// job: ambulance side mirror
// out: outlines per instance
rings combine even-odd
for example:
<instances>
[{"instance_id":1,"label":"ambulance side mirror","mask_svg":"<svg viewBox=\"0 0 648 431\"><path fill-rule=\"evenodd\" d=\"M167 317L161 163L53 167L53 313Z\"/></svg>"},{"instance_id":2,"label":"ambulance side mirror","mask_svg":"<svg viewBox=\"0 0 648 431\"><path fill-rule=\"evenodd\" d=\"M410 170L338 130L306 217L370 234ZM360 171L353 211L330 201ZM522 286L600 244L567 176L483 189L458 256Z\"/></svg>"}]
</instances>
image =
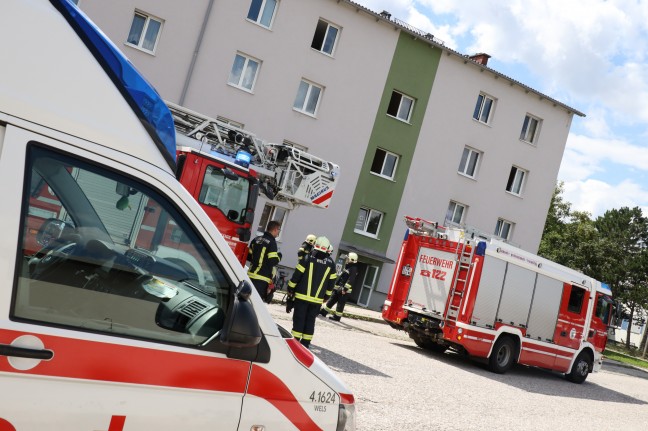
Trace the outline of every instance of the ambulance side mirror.
<instances>
[{"instance_id":1,"label":"ambulance side mirror","mask_svg":"<svg viewBox=\"0 0 648 431\"><path fill-rule=\"evenodd\" d=\"M246 281L241 281L235 291L228 311L226 317L225 323L220 335L220 339L221 343L229 347L241 348L257 346L260 343L262 336L257 317L251 302L249 299L252 293L252 286Z\"/></svg>"}]
</instances>

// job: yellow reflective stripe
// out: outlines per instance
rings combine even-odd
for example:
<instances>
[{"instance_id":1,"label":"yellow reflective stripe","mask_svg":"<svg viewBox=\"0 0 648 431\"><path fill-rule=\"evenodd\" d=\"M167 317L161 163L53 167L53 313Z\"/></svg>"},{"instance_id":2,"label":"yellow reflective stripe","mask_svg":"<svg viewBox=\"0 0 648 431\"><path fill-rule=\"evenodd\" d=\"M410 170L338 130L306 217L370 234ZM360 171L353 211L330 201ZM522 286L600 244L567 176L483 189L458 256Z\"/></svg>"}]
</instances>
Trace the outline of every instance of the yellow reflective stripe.
<instances>
[{"instance_id":1,"label":"yellow reflective stripe","mask_svg":"<svg viewBox=\"0 0 648 431\"><path fill-rule=\"evenodd\" d=\"M324 304L323 309L326 310L328 312L333 312L333 310L332 309L325 305Z\"/></svg>"},{"instance_id":2,"label":"yellow reflective stripe","mask_svg":"<svg viewBox=\"0 0 648 431\"><path fill-rule=\"evenodd\" d=\"M248 271L248 275L250 279L254 279L270 282L272 281L271 278L266 277L255 273L249 272Z\"/></svg>"},{"instance_id":3,"label":"yellow reflective stripe","mask_svg":"<svg viewBox=\"0 0 648 431\"><path fill-rule=\"evenodd\" d=\"M296 293L294 298L298 299L303 300L308 302L322 304L323 302L323 298L318 298L299 293Z\"/></svg>"},{"instance_id":4,"label":"yellow reflective stripe","mask_svg":"<svg viewBox=\"0 0 648 431\"><path fill-rule=\"evenodd\" d=\"M265 256L265 248L264 246L262 250L261 248L261 257L259 257L259 262L257 262L257 266L255 270L254 269L254 274L255 274L260 271L262 266L263 266L263 259Z\"/></svg>"},{"instance_id":5,"label":"yellow reflective stripe","mask_svg":"<svg viewBox=\"0 0 648 431\"><path fill-rule=\"evenodd\" d=\"M304 334L293 330L292 332L291 332L294 337L297 338L301 338L303 335Z\"/></svg>"},{"instance_id":6,"label":"yellow reflective stripe","mask_svg":"<svg viewBox=\"0 0 648 431\"><path fill-rule=\"evenodd\" d=\"M296 283L291 281L288 284L288 285L290 288L294 288L296 285Z\"/></svg>"},{"instance_id":7,"label":"yellow reflective stripe","mask_svg":"<svg viewBox=\"0 0 648 431\"><path fill-rule=\"evenodd\" d=\"M328 296L332 295L333 290L327 290L325 293L325 295L329 295Z\"/></svg>"},{"instance_id":8,"label":"yellow reflective stripe","mask_svg":"<svg viewBox=\"0 0 648 431\"><path fill-rule=\"evenodd\" d=\"M298 264L295 269L295 270L303 273L305 270L305 268L300 264Z\"/></svg>"},{"instance_id":9,"label":"yellow reflective stripe","mask_svg":"<svg viewBox=\"0 0 648 431\"><path fill-rule=\"evenodd\" d=\"M317 292L315 296L319 297L321 290L323 286L330 271L330 267L327 267L326 271L318 288Z\"/></svg>"},{"instance_id":10,"label":"yellow reflective stripe","mask_svg":"<svg viewBox=\"0 0 648 431\"><path fill-rule=\"evenodd\" d=\"M279 258L278 252L272 252L268 253L267 257L270 258Z\"/></svg>"},{"instance_id":11,"label":"yellow reflective stripe","mask_svg":"<svg viewBox=\"0 0 648 431\"><path fill-rule=\"evenodd\" d=\"M313 334L303 334L302 339L305 340L312 340L313 338Z\"/></svg>"},{"instance_id":12,"label":"yellow reflective stripe","mask_svg":"<svg viewBox=\"0 0 648 431\"><path fill-rule=\"evenodd\" d=\"M310 298L311 296L312 279L313 271L313 265L312 261L309 265L308 285L307 290L307 294Z\"/></svg>"}]
</instances>

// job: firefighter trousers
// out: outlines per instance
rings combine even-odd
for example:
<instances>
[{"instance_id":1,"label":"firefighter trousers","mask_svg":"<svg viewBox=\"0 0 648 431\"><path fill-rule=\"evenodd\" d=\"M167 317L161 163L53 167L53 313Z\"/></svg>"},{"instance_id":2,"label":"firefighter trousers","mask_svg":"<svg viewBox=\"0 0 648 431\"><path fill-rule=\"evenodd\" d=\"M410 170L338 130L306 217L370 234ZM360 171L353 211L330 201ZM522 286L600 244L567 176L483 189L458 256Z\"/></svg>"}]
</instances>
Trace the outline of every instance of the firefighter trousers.
<instances>
[{"instance_id":1,"label":"firefighter trousers","mask_svg":"<svg viewBox=\"0 0 648 431\"><path fill-rule=\"evenodd\" d=\"M263 280L256 279L252 278L251 281L254 286L264 302L266 302L268 290L268 287L269 283Z\"/></svg>"},{"instance_id":2,"label":"firefighter trousers","mask_svg":"<svg viewBox=\"0 0 648 431\"><path fill-rule=\"evenodd\" d=\"M314 332L316 318L321 308L321 304L296 299L295 302L293 312L293 327L292 334L295 338L300 340L301 344L308 348L309 348Z\"/></svg>"},{"instance_id":3,"label":"firefighter trousers","mask_svg":"<svg viewBox=\"0 0 648 431\"><path fill-rule=\"evenodd\" d=\"M337 320L341 319L345 305L348 299L349 293L342 294L342 289L335 289L323 308L321 313L324 317L328 312L335 316ZM337 304L335 311L331 308Z\"/></svg>"}]
</instances>

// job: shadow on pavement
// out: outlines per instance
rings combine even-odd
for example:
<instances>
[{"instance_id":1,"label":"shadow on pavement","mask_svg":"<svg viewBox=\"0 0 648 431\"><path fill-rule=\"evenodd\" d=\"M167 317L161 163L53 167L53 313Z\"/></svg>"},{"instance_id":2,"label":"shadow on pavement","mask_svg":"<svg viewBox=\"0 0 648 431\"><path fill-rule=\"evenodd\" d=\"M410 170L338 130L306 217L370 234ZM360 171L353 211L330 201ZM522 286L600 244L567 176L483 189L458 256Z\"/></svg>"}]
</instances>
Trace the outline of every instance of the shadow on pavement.
<instances>
[{"instance_id":1,"label":"shadow on pavement","mask_svg":"<svg viewBox=\"0 0 648 431\"><path fill-rule=\"evenodd\" d=\"M311 351L319 357L326 365L335 370L353 374L368 375L391 378L392 377L361 363L348 358L337 353L311 343Z\"/></svg>"},{"instance_id":2,"label":"shadow on pavement","mask_svg":"<svg viewBox=\"0 0 648 431\"><path fill-rule=\"evenodd\" d=\"M456 366L467 372L475 374L488 379L506 384L528 392L559 397L565 397L628 404L647 405L646 401L629 396L602 386L590 381L591 376L582 384L575 384L566 380L562 374L538 368L519 365L515 366L504 375L494 373L488 370L486 364L451 351L441 354L428 351L408 344L393 342L392 344L449 365ZM646 379L648 373L619 365L604 364L603 371L608 372L621 373L625 375Z\"/></svg>"}]
</instances>

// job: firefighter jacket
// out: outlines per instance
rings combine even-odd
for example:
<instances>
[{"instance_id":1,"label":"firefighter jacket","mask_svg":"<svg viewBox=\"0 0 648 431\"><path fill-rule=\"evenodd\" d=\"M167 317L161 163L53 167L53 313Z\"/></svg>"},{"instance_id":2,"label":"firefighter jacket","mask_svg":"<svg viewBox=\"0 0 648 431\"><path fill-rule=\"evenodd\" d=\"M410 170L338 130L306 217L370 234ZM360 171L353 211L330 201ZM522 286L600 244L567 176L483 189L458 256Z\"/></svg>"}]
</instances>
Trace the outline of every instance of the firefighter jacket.
<instances>
[{"instance_id":1,"label":"firefighter jacket","mask_svg":"<svg viewBox=\"0 0 648 431\"><path fill-rule=\"evenodd\" d=\"M336 287L343 289L347 293L351 293L353 284L357 275L358 270L356 263L352 264L347 264L345 268L338 277L336 283Z\"/></svg>"},{"instance_id":2,"label":"firefighter jacket","mask_svg":"<svg viewBox=\"0 0 648 431\"><path fill-rule=\"evenodd\" d=\"M295 294L293 298L317 304L322 304L325 296L330 296L334 287L337 276L333 260L326 253L318 252L313 255L306 255L303 259L296 267L288 286L289 293Z\"/></svg>"},{"instance_id":3,"label":"firefighter jacket","mask_svg":"<svg viewBox=\"0 0 648 431\"><path fill-rule=\"evenodd\" d=\"M273 271L274 267L278 265L280 259L275 238L269 232L265 232L264 234L253 239L250 243L247 260L251 262L248 274L250 278L264 281L270 283L272 280Z\"/></svg>"},{"instance_id":4,"label":"firefighter jacket","mask_svg":"<svg viewBox=\"0 0 648 431\"><path fill-rule=\"evenodd\" d=\"M298 258L298 262L301 262L306 255L310 255L311 251L312 251L313 245L306 241L304 241L300 247L297 254Z\"/></svg>"}]
</instances>

